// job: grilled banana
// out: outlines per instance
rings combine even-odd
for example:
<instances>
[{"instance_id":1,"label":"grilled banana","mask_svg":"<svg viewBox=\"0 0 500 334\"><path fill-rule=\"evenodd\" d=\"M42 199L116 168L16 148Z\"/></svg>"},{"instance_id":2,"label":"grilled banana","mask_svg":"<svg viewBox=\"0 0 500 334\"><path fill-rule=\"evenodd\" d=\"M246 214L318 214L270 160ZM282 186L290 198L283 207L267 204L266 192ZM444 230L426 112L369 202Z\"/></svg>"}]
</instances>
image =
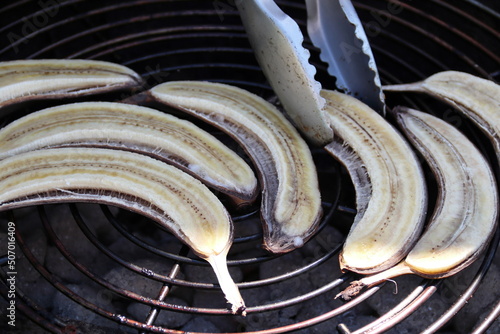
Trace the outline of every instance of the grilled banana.
<instances>
[{"instance_id":1,"label":"grilled banana","mask_svg":"<svg viewBox=\"0 0 500 334\"><path fill-rule=\"evenodd\" d=\"M140 76L129 68L116 64L104 61L59 59L44 59L42 60L19 60L0 62L0 107L29 100L44 98L49 98L53 99L66 97L70 97L107 92L118 89L132 88L143 84Z\"/></svg>"},{"instance_id":2,"label":"grilled banana","mask_svg":"<svg viewBox=\"0 0 500 334\"><path fill-rule=\"evenodd\" d=\"M80 201L102 203L119 206L145 215L168 229L191 248L196 254L210 263L216 273L222 289L235 314L244 312L245 306L238 289L229 275L226 263L226 256L232 243L233 231L231 219L224 207L213 193L197 180L178 169L143 155L129 152L95 148L57 148L57 149L33 151L16 155L0 161L0 211L27 206L52 203Z\"/></svg>"},{"instance_id":3,"label":"grilled banana","mask_svg":"<svg viewBox=\"0 0 500 334\"><path fill-rule=\"evenodd\" d=\"M338 92L323 90L322 95L327 101L326 107L336 138L333 142L324 148L345 165L352 179L356 192L357 213L340 255L341 269L366 274L380 272L395 265L404 258L416 241L422 230L427 206L427 193L423 173L415 155L406 141L389 123L373 110L355 98Z\"/></svg>"},{"instance_id":4,"label":"grilled banana","mask_svg":"<svg viewBox=\"0 0 500 334\"><path fill-rule=\"evenodd\" d=\"M261 213L264 223L264 248L275 253L283 253L301 246L315 231L322 214L321 201L316 170L309 148L298 132L284 116L272 105L261 98L242 89L228 85L205 82L186 81L184 82L169 82L152 88L149 93L153 99L198 117L220 128L236 139L247 152L257 168L263 187Z\"/></svg>"},{"instance_id":5,"label":"grilled banana","mask_svg":"<svg viewBox=\"0 0 500 334\"><path fill-rule=\"evenodd\" d=\"M340 295L347 300L364 287L374 285L393 277L405 274L416 274L426 278L442 278L452 275L461 270L477 259L488 243L497 228L498 212L498 197L496 183L490 167L480 152L466 137L451 125L431 115L407 108L400 108L396 111L399 124L415 147L419 150L430 166L436 178L439 191L435 210L424 233L403 262L384 272L356 281Z\"/></svg>"},{"instance_id":6,"label":"grilled banana","mask_svg":"<svg viewBox=\"0 0 500 334\"><path fill-rule=\"evenodd\" d=\"M384 86L383 89L387 91L408 91L423 92L436 97L450 104L477 124L482 131L491 139L495 148L498 160L500 161L500 85L486 79L480 78L470 74L456 71L445 71L433 75L421 82L397 85Z\"/></svg>"},{"instance_id":7,"label":"grilled banana","mask_svg":"<svg viewBox=\"0 0 500 334\"><path fill-rule=\"evenodd\" d=\"M112 148L132 151L145 154L172 164L198 178L212 187L231 196L238 205L245 205L254 201L257 195L257 180L252 170L244 160L214 137L191 123L153 109L125 104L106 102L87 102L69 104L45 109L28 115L13 122L0 130L0 159L24 152L46 148L71 146Z\"/></svg>"}]
</instances>

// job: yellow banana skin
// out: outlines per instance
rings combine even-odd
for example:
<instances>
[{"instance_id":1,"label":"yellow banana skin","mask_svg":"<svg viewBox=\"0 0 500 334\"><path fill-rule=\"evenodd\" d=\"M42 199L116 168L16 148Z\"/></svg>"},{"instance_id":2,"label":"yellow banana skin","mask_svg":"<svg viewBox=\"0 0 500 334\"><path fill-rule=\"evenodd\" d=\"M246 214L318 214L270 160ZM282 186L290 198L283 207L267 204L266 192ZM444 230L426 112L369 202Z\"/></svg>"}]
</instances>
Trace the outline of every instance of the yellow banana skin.
<instances>
[{"instance_id":1,"label":"yellow banana skin","mask_svg":"<svg viewBox=\"0 0 500 334\"><path fill-rule=\"evenodd\" d=\"M139 75L127 67L104 61L76 59L42 59L40 60L17 60L0 62L0 107L35 99L55 99L101 93L119 89L138 87L143 83Z\"/></svg>"},{"instance_id":2,"label":"yellow banana skin","mask_svg":"<svg viewBox=\"0 0 500 334\"><path fill-rule=\"evenodd\" d=\"M232 243L233 233L231 218L216 196L200 182L179 169L143 155L124 151L94 148L57 148L57 149L33 151L16 155L0 161L0 211L33 205L63 202L90 202L116 205L139 213L150 218L168 229L191 248L196 254L210 263L218 277L222 289L235 314L244 312L245 306L237 288L227 271L226 256Z\"/></svg>"},{"instance_id":3,"label":"yellow banana skin","mask_svg":"<svg viewBox=\"0 0 500 334\"><path fill-rule=\"evenodd\" d=\"M263 189L261 211L264 233L264 248L275 253L284 253L303 245L315 232L322 214L321 202L316 169L309 148L298 132L284 116L271 104L259 97L245 90L224 84L194 81L181 81L162 84L152 88L149 93L154 100L196 116L221 129L233 137L246 151L256 166Z\"/></svg>"},{"instance_id":4,"label":"yellow banana skin","mask_svg":"<svg viewBox=\"0 0 500 334\"><path fill-rule=\"evenodd\" d=\"M356 191L357 213L340 255L341 269L364 274L371 274L383 271L395 265L402 260L411 249L422 230L427 206L427 193L422 170L410 146L396 130L383 118L373 110L355 98L338 92L323 90L322 95L327 101L326 109L330 118L330 123L336 135L336 141L324 147L327 151L345 165L352 179Z\"/></svg>"},{"instance_id":5,"label":"yellow banana skin","mask_svg":"<svg viewBox=\"0 0 500 334\"><path fill-rule=\"evenodd\" d=\"M456 71L443 71L435 74L420 82L396 85L389 85L382 87L386 91L406 91L421 92L429 94L443 101L448 103L476 123L481 130L489 137L495 148L498 160L500 161L500 86L492 81L475 76L467 73Z\"/></svg>"},{"instance_id":6,"label":"yellow banana skin","mask_svg":"<svg viewBox=\"0 0 500 334\"><path fill-rule=\"evenodd\" d=\"M407 274L416 274L425 278L443 278L453 275L475 261L487 246L498 226L498 195L495 179L490 167L485 159L475 146L461 133L456 128L434 116L411 109L402 107L395 110L399 124L415 147L420 152L431 168L436 178L439 191L435 210L430 218L426 229L404 261L384 272L353 282L350 288L339 294L345 299L349 299L365 287L374 285L396 276Z\"/></svg>"},{"instance_id":7,"label":"yellow banana skin","mask_svg":"<svg viewBox=\"0 0 500 334\"><path fill-rule=\"evenodd\" d=\"M58 147L96 147L126 150L148 155L171 164L195 176L211 187L231 196L234 202L239 206L248 205L254 201L258 193L257 180L252 170L244 160L218 140L192 123L150 108L111 102L85 102L62 105L34 112L15 121L0 130L0 159L33 150Z\"/></svg>"}]
</instances>

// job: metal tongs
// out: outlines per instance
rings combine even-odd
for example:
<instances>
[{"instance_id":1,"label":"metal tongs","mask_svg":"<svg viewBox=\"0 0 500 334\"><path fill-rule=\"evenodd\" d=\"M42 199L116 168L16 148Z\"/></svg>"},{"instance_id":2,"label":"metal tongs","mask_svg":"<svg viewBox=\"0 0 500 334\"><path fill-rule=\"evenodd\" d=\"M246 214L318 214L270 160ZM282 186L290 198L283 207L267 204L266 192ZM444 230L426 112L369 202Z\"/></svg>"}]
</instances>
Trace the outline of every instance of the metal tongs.
<instances>
[{"instance_id":1,"label":"metal tongs","mask_svg":"<svg viewBox=\"0 0 500 334\"><path fill-rule=\"evenodd\" d=\"M278 7L274 0L242 0L236 2L240 15L256 57L265 75L282 104L287 114L303 134L314 144L325 145L333 140L333 134L324 111L325 100L321 96L321 84L315 80L316 68L309 63L310 52L302 46L304 38L298 24ZM378 73L372 52L362 25L350 0L306 0L308 17L307 26L309 36L315 46L321 50L320 58L328 64L328 72L336 78L336 85L338 89L359 99L381 114L385 114L385 104Z\"/></svg>"}]
</instances>

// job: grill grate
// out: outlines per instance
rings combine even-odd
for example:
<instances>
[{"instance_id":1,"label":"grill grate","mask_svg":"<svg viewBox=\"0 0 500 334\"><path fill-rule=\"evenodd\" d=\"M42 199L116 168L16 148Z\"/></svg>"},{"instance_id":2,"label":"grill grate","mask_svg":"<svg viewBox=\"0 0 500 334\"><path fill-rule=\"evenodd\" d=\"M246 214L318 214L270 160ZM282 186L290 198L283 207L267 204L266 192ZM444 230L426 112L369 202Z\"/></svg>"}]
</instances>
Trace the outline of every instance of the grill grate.
<instances>
[{"instance_id":1,"label":"grill grate","mask_svg":"<svg viewBox=\"0 0 500 334\"><path fill-rule=\"evenodd\" d=\"M236 239L228 258L230 268L249 307L247 318L231 316L225 306L222 295L208 266L168 233L143 217L112 207L87 204L54 205L16 210L1 216L1 264L0 305L4 320L9 300L7 237L7 222L15 222L17 332L92 333L238 333L321 333L337 331L341 333L434 333L481 333L498 331L500 309L498 290L499 256L494 257L500 236L498 231L484 257L478 263L453 277L440 280L425 280L415 277L403 277L368 290L347 304L333 299L334 295L357 275L339 273L337 256L355 212L353 187L344 170L321 149L312 149L319 174L325 215L319 233L303 248L282 256L268 254L260 248L261 233L257 206L243 213L234 212ZM168 80L210 80L237 85L272 101L276 99L254 58L232 0L136 0L103 2L76 0L23 0L1 5L0 10L0 60L43 58L82 58L106 60L127 65L145 78L145 89ZM455 69L499 81L500 76L500 9L490 1L465 0L457 1L428 0L424 1L353 1L368 34L384 84L416 81L441 70ZM410 94L388 94L388 105L403 104L436 114L457 126L473 139L489 158L496 172L500 174L491 146L474 127L448 107L432 99ZM305 6L302 0L278 0L278 4L297 21L305 33ZM318 69L317 79L327 88L335 89L335 80L329 77L316 49L306 40L304 44L311 50L311 61ZM3 125L24 114L61 101L24 105L14 112L1 116ZM198 122L238 152L244 154L231 139L216 130ZM127 96L100 96L101 99L118 100ZM1 329L13 330L2 322Z\"/></svg>"}]
</instances>

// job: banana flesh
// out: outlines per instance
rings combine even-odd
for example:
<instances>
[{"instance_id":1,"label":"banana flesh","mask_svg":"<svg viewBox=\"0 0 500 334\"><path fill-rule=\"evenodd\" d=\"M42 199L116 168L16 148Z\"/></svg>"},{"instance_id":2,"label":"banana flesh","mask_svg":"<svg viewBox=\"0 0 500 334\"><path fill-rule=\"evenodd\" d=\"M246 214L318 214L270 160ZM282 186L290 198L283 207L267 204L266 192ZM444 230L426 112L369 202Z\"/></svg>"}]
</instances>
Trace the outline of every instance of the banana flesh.
<instances>
[{"instance_id":1,"label":"banana flesh","mask_svg":"<svg viewBox=\"0 0 500 334\"><path fill-rule=\"evenodd\" d=\"M231 218L217 197L201 183L179 169L143 155L129 152L95 148L57 148L57 149L33 151L16 155L0 161L0 211L33 205L77 201L92 202L116 205L145 215L168 229L191 248L196 254L210 263L218 277L221 287L234 313L243 313L245 308L242 298L227 269L226 256L232 243L233 233Z\"/></svg>"},{"instance_id":2,"label":"banana flesh","mask_svg":"<svg viewBox=\"0 0 500 334\"><path fill-rule=\"evenodd\" d=\"M416 274L426 278L443 278L453 275L475 261L487 246L498 225L498 195L495 179L490 167L485 159L475 146L461 133L451 125L433 116L409 108L400 108L396 110L398 122L410 140L426 160L435 175L439 190L436 207L425 231L404 261L387 271L353 282L350 288L339 294L345 299L349 299L364 287L371 286L393 277L406 274Z\"/></svg>"},{"instance_id":3,"label":"banana flesh","mask_svg":"<svg viewBox=\"0 0 500 334\"><path fill-rule=\"evenodd\" d=\"M427 205L427 193L423 173L414 153L402 136L382 117L363 103L348 95L323 89L322 95L327 101L326 108L336 137L335 141L324 147L328 152L344 164L352 179L356 192L357 213L340 255L341 269L364 274L370 274L386 270L401 261L411 249L422 231Z\"/></svg>"},{"instance_id":4,"label":"banana flesh","mask_svg":"<svg viewBox=\"0 0 500 334\"><path fill-rule=\"evenodd\" d=\"M448 103L476 123L481 130L489 137L493 144L499 161L500 161L500 86L492 81L475 76L467 73L456 71L443 71L435 74L420 82L397 85L392 85L384 86L383 89L387 91L410 91L427 93Z\"/></svg>"},{"instance_id":5,"label":"banana flesh","mask_svg":"<svg viewBox=\"0 0 500 334\"><path fill-rule=\"evenodd\" d=\"M412 109L400 108L398 114L398 121L414 145L425 158L437 178L440 193L437 208L426 231L406 258L406 263L415 272L424 277L437 278L453 274L475 259L484 248L495 230L498 213L498 197L495 179L488 163L475 146L459 131L447 123L433 116Z\"/></svg>"},{"instance_id":6,"label":"banana flesh","mask_svg":"<svg viewBox=\"0 0 500 334\"><path fill-rule=\"evenodd\" d=\"M152 88L149 93L154 100L186 112L218 127L233 137L246 151L252 160L258 171L263 190L261 210L264 234L264 248L275 253L284 253L301 246L309 239L316 230L322 214L321 201L316 169L309 148L298 132L284 116L271 104L259 97L245 90L225 84L191 81L167 82Z\"/></svg>"},{"instance_id":7,"label":"banana flesh","mask_svg":"<svg viewBox=\"0 0 500 334\"><path fill-rule=\"evenodd\" d=\"M136 87L142 85L142 80L139 75L127 67L104 61L76 59L44 59L40 60L17 60L0 62L0 107L29 100L38 99L72 97L107 92L114 90Z\"/></svg>"},{"instance_id":8,"label":"banana flesh","mask_svg":"<svg viewBox=\"0 0 500 334\"><path fill-rule=\"evenodd\" d=\"M236 205L247 205L254 201L257 195L257 180L250 166L234 152L210 134L191 123L150 108L111 102L86 102L68 104L41 110L20 118L0 130L0 159L33 150L58 147L97 147L127 150L148 155L160 160L170 163L198 178L211 187L231 196Z\"/></svg>"}]
</instances>

